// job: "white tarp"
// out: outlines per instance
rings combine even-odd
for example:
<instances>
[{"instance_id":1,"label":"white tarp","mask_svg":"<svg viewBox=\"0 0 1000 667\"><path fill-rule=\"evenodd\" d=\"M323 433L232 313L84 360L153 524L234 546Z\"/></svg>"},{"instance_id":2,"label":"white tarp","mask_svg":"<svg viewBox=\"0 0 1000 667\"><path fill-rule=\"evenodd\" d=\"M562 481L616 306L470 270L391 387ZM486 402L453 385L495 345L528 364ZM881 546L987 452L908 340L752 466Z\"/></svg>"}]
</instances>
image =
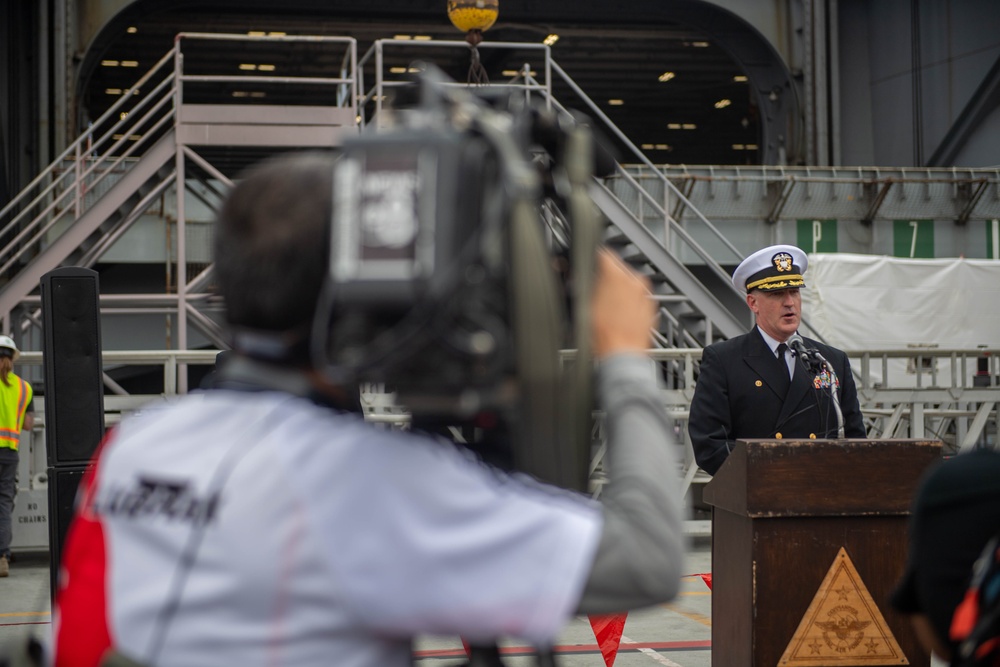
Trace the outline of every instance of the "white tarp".
<instances>
[{"instance_id":1,"label":"white tarp","mask_svg":"<svg viewBox=\"0 0 1000 667\"><path fill-rule=\"evenodd\" d=\"M981 346L1000 347L1000 261L971 259L906 259L882 256L837 253L809 255L809 265L805 275L806 289L802 290L803 312L811 327L831 345L849 351L887 350L926 347L970 350ZM914 376L912 365L907 370L905 360L891 361L887 379L891 386L906 386ZM941 360L937 370L948 372L946 360Z\"/></svg>"}]
</instances>

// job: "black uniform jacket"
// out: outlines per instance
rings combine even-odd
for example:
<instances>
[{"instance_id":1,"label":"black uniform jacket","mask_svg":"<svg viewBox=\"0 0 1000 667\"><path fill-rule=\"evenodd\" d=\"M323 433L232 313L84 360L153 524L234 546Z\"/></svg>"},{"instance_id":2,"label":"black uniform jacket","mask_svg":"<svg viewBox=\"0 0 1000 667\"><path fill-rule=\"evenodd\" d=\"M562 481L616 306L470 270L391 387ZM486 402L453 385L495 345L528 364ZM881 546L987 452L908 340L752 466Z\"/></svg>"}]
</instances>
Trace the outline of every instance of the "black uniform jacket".
<instances>
[{"instance_id":1,"label":"black uniform jacket","mask_svg":"<svg viewBox=\"0 0 1000 667\"><path fill-rule=\"evenodd\" d=\"M697 464L713 476L726 458L738 439L767 438L837 438L837 419L829 391L829 376L814 376L796 356L796 368L785 395L781 393L783 368L756 328L745 334L704 348L699 376L690 408L689 431ZM844 419L845 437L864 438L866 433L858 401L856 387L847 357L842 351L807 338L805 346L817 349L833 367L840 383L839 396Z\"/></svg>"}]
</instances>

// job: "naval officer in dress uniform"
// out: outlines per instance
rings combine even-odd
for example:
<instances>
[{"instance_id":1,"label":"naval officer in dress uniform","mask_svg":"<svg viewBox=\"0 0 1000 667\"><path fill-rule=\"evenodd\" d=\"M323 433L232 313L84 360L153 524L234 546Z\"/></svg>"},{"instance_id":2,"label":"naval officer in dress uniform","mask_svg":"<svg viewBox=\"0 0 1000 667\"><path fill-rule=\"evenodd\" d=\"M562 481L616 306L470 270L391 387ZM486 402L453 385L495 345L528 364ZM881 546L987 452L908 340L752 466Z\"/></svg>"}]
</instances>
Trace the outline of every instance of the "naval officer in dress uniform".
<instances>
[{"instance_id":1,"label":"naval officer in dress uniform","mask_svg":"<svg viewBox=\"0 0 1000 667\"><path fill-rule=\"evenodd\" d=\"M746 303L755 315L756 325L749 333L705 347L690 411L689 431L697 463L704 471L714 475L739 439L762 438L816 439L837 437L838 423L829 389L832 382L840 385L837 392L844 419L845 437L864 438L866 434L848 359L844 352L808 338L803 338L806 348L816 348L833 367L836 377L825 371L812 373L785 343L798 331L801 315L801 295L808 258L801 249L790 245L775 245L760 250L747 257L737 268L732 278L735 288L746 291Z\"/></svg>"}]
</instances>

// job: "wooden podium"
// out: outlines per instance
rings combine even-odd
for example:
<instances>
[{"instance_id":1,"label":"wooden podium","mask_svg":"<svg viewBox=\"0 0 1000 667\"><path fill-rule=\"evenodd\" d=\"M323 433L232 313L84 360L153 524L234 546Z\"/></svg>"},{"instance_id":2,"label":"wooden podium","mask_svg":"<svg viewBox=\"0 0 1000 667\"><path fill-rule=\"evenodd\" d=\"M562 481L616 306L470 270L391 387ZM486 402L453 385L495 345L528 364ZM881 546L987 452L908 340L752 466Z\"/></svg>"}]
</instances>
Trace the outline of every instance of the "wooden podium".
<instances>
[{"instance_id":1,"label":"wooden podium","mask_svg":"<svg viewBox=\"0 0 1000 667\"><path fill-rule=\"evenodd\" d=\"M884 665L930 665L929 655L920 648L907 618L891 610L887 599L904 571L907 547L907 518L921 474L941 456L941 442L924 440L750 440L740 441L713 479L704 488L703 499L712 506L712 667L836 667Z\"/></svg>"}]
</instances>

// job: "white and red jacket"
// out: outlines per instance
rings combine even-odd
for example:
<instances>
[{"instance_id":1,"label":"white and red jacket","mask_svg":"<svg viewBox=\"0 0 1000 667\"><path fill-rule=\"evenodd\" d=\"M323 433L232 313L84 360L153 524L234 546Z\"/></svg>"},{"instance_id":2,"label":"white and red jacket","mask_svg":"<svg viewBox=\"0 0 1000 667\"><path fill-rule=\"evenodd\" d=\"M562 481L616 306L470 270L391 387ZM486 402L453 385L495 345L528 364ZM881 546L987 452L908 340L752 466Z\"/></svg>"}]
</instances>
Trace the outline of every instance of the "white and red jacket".
<instances>
[{"instance_id":1,"label":"white and red jacket","mask_svg":"<svg viewBox=\"0 0 1000 667\"><path fill-rule=\"evenodd\" d=\"M219 390L193 395L124 420L104 443L95 466L82 483L77 516L69 532L62 565L54 629L55 665L93 667L110 647L147 665L410 665L412 636L421 633L461 635L472 640L515 635L539 645L550 644L577 606L602 531L599 505L487 469L456 447L403 433L376 429L360 420L285 394Z\"/></svg>"}]
</instances>

